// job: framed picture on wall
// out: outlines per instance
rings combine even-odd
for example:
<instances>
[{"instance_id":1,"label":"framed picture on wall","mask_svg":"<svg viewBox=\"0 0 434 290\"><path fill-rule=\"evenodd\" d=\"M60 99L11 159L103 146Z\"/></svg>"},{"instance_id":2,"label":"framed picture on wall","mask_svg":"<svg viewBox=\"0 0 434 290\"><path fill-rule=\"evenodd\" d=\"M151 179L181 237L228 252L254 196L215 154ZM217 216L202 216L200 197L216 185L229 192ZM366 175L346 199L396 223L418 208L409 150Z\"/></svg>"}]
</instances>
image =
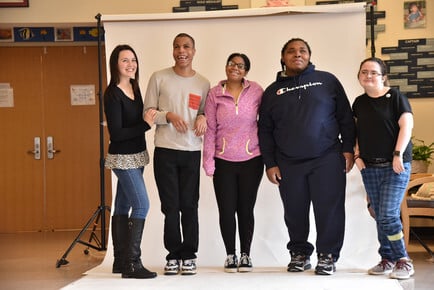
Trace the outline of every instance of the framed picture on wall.
<instances>
[{"instance_id":1,"label":"framed picture on wall","mask_svg":"<svg viewBox=\"0 0 434 290\"><path fill-rule=\"evenodd\" d=\"M72 27L57 27L59 28L55 28L55 41L73 41L73 31Z\"/></svg>"},{"instance_id":2,"label":"framed picture on wall","mask_svg":"<svg viewBox=\"0 0 434 290\"><path fill-rule=\"evenodd\" d=\"M425 28L426 26L426 17L427 13L426 8L426 1L424 0L422 1L404 1L404 28L408 29L415 28Z\"/></svg>"},{"instance_id":3,"label":"framed picture on wall","mask_svg":"<svg viewBox=\"0 0 434 290\"><path fill-rule=\"evenodd\" d=\"M29 5L29 0L0 0L0 8L3 7L28 7Z\"/></svg>"},{"instance_id":4,"label":"framed picture on wall","mask_svg":"<svg viewBox=\"0 0 434 290\"><path fill-rule=\"evenodd\" d=\"M305 0L251 0L251 8L268 7L275 7L294 6L304 6L305 4Z\"/></svg>"},{"instance_id":5,"label":"framed picture on wall","mask_svg":"<svg viewBox=\"0 0 434 290\"><path fill-rule=\"evenodd\" d=\"M0 42L12 42L14 41L14 37L13 28L11 27L0 27Z\"/></svg>"}]
</instances>

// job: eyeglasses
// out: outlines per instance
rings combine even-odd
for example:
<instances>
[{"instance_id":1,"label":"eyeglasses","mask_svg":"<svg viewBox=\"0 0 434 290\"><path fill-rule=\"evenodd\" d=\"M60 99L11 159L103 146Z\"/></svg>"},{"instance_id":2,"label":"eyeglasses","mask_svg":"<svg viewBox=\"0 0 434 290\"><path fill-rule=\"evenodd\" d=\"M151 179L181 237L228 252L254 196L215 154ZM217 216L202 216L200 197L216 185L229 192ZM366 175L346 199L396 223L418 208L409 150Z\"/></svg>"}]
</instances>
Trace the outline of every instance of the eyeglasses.
<instances>
[{"instance_id":1,"label":"eyeglasses","mask_svg":"<svg viewBox=\"0 0 434 290\"><path fill-rule=\"evenodd\" d=\"M241 70L245 70L246 67L245 64L241 63L236 63L232 61L228 61L227 66L234 68L235 66L239 69Z\"/></svg>"},{"instance_id":2,"label":"eyeglasses","mask_svg":"<svg viewBox=\"0 0 434 290\"><path fill-rule=\"evenodd\" d=\"M366 76L370 75L374 77L381 76L382 74L376 71L372 71L362 70L360 73L365 76Z\"/></svg>"}]
</instances>

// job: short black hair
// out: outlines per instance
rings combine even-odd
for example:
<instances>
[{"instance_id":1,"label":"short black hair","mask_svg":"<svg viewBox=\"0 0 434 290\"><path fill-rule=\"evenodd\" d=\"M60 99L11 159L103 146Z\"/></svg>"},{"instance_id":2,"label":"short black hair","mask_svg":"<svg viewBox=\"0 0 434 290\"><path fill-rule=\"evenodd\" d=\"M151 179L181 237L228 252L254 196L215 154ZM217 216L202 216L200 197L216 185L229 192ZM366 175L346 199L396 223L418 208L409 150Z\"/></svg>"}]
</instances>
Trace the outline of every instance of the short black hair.
<instances>
[{"instance_id":1,"label":"short black hair","mask_svg":"<svg viewBox=\"0 0 434 290\"><path fill-rule=\"evenodd\" d=\"M195 42L194 38L190 35L186 33L179 33L179 34L175 36L173 43L174 44L176 39L181 37L185 37L189 38L192 42L193 44L193 48L195 48Z\"/></svg>"},{"instance_id":2,"label":"short black hair","mask_svg":"<svg viewBox=\"0 0 434 290\"><path fill-rule=\"evenodd\" d=\"M228 58L226 63L227 63L233 59L235 57L240 57L242 58L244 62L245 70L247 73L250 69L250 65L251 66L249 58L244 54L242 53L232 53Z\"/></svg>"},{"instance_id":3,"label":"short black hair","mask_svg":"<svg viewBox=\"0 0 434 290\"><path fill-rule=\"evenodd\" d=\"M282 48L281 52L281 56L283 56L285 50L289 44L296 41L300 41L304 43L308 49L309 55L312 55L312 52L310 47L308 43L304 39L298 38L292 38L286 42ZM282 70L285 70L285 65L282 59L280 59L280 63L281 63Z\"/></svg>"}]
</instances>

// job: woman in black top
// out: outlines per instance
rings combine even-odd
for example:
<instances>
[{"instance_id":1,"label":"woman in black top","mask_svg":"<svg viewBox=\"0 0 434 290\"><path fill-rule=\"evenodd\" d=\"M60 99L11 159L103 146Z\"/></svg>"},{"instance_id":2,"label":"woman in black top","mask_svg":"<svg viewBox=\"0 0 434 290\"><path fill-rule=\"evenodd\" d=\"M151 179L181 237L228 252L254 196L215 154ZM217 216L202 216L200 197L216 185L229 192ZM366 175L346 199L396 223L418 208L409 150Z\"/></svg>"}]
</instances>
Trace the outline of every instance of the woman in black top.
<instances>
[{"instance_id":1,"label":"woman in black top","mask_svg":"<svg viewBox=\"0 0 434 290\"><path fill-rule=\"evenodd\" d=\"M389 87L387 79L387 70L383 61L377 58L368 58L361 63L358 75L358 79L365 93L357 97L353 105L354 115L356 119L357 137L355 152L355 162L362 175L364 185L376 220L378 237L380 245L379 252L381 260L377 265L368 270L369 274L373 275L390 274L390 278L407 279L414 273L412 262L409 258L405 246L400 217L400 207L409 179L411 168L412 150L411 137L413 125L413 115L408 99L397 90Z\"/></svg>"},{"instance_id":2,"label":"woman in black top","mask_svg":"<svg viewBox=\"0 0 434 290\"><path fill-rule=\"evenodd\" d=\"M149 210L149 200L143 177L144 166L149 163L149 157L146 149L145 132L150 129L153 124L155 116L155 110L149 110L143 115L143 102L138 83L139 72L137 56L134 50L128 45L118 45L113 51L110 57L110 66L111 80L104 94L104 107L110 138L109 147L105 162L106 167L113 170L118 179L112 219L112 233L114 253L113 273L122 273L122 278L155 278L157 274L144 268L141 261L141 252L140 248L145 219Z\"/></svg>"}]
</instances>

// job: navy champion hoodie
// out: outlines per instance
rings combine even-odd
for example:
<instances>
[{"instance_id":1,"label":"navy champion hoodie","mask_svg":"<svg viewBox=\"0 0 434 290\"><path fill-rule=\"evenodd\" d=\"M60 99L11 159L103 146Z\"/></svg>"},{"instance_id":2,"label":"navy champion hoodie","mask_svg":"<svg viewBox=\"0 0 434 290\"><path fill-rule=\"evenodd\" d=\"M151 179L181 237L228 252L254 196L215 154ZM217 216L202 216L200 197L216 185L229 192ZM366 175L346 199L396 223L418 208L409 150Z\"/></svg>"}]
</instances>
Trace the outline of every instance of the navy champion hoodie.
<instances>
[{"instance_id":1,"label":"navy champion hoodie","mask_svg":"<svg viewBox=\"0 0 434 290\"><path fill-rule=\"evenodd\" d=\"M332 150L353 153L355 142L355 125L350 104L343 87L337 78L329 72L315 70L315 66L311 62L301 74L294 76L286 76L279 72L276 81L267 87L263 95L259 116L259 137L260 147L266 168L277 166L275 159L277 153L287 159L296 161L315 158Z\"/></svg>"}]
</instances>

